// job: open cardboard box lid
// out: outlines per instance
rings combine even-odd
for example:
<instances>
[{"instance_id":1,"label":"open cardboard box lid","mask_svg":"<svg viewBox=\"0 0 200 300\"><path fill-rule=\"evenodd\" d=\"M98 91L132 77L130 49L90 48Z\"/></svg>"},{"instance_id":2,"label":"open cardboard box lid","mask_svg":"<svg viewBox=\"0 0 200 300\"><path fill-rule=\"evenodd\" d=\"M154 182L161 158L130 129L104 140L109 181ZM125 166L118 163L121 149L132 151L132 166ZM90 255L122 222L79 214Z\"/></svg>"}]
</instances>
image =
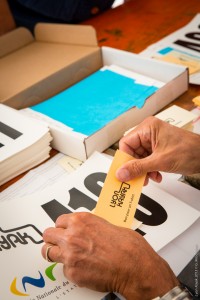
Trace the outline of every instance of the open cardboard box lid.
<instances>
[{"instance_id":1,"label":"open cardboard box lid","mask_svg":"<svg viewBox=\"0 0 200 300\"><path fill-rule=\"evenodd\" d=\"M36 24L34 37L26 28L18 28L0 37L0 102L18 109L30 106L38 103L52 96L87 76L98 69L102 66L100 50L97 44L96 33L93 27L89 26L53 24L41 24Z\"/></svg>"},{"instance_id":2,"label":"open cardboard box lid","mask_svg":"<svg viewBox=\"0 0 200 300\"><path fill-rule=\"evenodd\" d=\"M165 84L151 96L147 100L142 108L133 107L90 136L83 138L60 129L50 126L50 130L53 137L52 146L59 151L84 161L96 150L101 152L120 139L123 133L140 122L146 117L156 113L188 89L188 69L184 67L143 57L139 55L128 52L107 47L98 48L95 30L89 26L82 25L38 24L35 29L35 39L27 29L19 28L1 37L0 38L0 102L18 109L31 106L49 98L65 89L96 71L103 66L115 64L119 66L164 82Z\"/></svg>"}]
</instances>

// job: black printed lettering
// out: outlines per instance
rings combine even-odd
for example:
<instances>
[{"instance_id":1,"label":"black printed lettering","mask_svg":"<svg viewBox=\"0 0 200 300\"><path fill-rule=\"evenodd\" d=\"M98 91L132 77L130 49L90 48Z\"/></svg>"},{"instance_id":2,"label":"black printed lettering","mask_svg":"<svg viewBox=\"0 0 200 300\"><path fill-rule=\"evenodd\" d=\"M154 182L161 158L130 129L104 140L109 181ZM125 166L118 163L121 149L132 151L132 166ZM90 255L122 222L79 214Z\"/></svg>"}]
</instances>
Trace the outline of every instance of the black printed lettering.
<instances>
[{"instance_id":1,"label":"black printed lettering","mask_svg":"<svg viewBox=\"0 0 200 300\"><path fill-rule=\"evenodd\" d=\"M96 205L96 201L74 187L70 190L69 191L70 199L68 204L65 205L69 207L69 209L68 208L64 206L55 199L52 200L46 203L41 206L50 218L55 222L59 215L66 214L73 212L73 211L83 207L91 211L92 210L94 209ZM102 182L102 184L105 180L106 174L101 172L97 172L89 175L85 178L84 183L87 189L91 192L96 196L99 196L102 188L98 183L98 182ZM71 211L70 209L71 207L72 209Z\"/></svg>"},{"instance_id":2,"label":"black printed lettering","mask_svg":"<svg viewBox=\"0 0 200 300\"><path fill-rule=\"evenodd\" d=\"M39 244L43 242L42 237L42 233L32 224L29 224L15 228L4 230L0 227L0 252L4 251L5 250L9 250L13 248L17 248L18 246L27 245L31 242L35 244Z\"/></svg>"},{"instance_id":3,"label":"black printed lettering","mask_svg":"<svg viewBox=\"0 0 200 300\"><path fill-rule=\"evenodd\" d=\"M200 41L200 32L192 32L185 35L188 39L189 38L195 40Z\"/></svg>"},{"instance_id":4,"label":"black printed lettering","mask_svg":"<svg viewBox=\"0 0 200 300\"><path fill-rule=\"evenodd\" d=\"M189 49L193 50L197 52L200 52L200 44L187 41L182 40L178 40L173 43Z\"/></svg>"},{"instance_id":5,"label":"black printed lettering","mask_svg":"<svg viewBox=\"0 0 200 300\"><path fill-rule=\"evenodd\" d=\"M55 222L58 217L63 214L67 214L73 212L71 211L56 200L54 199L49 202L46 203L41 206L50 218Z\"/></svg>"},{"instance_id":6,"label":"black printed lettering","mask_svg":"<svg viewBox=\"0 0 200 300\"><path fill-rule=\"evenodd\" d=\"M136 211L135 215L136 219L142 222L144 223L142 224L153 226L158 226L164 223L167 219L167 213L165 209L158 203L149 197L143 194L142 193L139 202L139 204L149 211L150 213L150 215L148 215L138 209Z\"/></svg>"},{"instance_id":7,"label":"black printed lettering","mask_svg":"<svg viewBox=\"0 0 200 300\"><path fill-rule=\"evenodd\" d=\"M68 205L75 210L82 207L87 208L89 210L90 210L94 209L96 205L96 201L83 193L77 189L76 188L72 188L69 192L70 196L70 200Z\"/></svg>"},{"instance_id":8,"label":"black printed lettering","mask_svg":"<svg viewBox=\"0 0 200 300\"><path fill-rule=\"evenodd\" d=\"M140 229L138 227L135 231L139 233L139 234L143 236L147 234Z\"/></svg>"},{"instance_id":9,"label":"black printed lettering","mask_svg":"<svg viewBox=\"0 0 200 300\"><path fill-rule=\"evenodd\" d=\"M102 187L97 183L100 182L104 183L106 177L106 173L100 172L95 172L97 173L92 173L92 174L87 176L84 181L84 184L87 189L91 192L98 197L99 197Z\"/></svg>"},{"instance_id":10,"label":"black printed lettering","mask_svg":"<svg viewBox=\"0 0 200 300\"><path fill-rule=\"evenodd\" d=\"M1 122L0 123L0 132L4 134L13 139L17 139L18 137L22 135L22 133L11 127Z\"/></svg>"}]
</instances>

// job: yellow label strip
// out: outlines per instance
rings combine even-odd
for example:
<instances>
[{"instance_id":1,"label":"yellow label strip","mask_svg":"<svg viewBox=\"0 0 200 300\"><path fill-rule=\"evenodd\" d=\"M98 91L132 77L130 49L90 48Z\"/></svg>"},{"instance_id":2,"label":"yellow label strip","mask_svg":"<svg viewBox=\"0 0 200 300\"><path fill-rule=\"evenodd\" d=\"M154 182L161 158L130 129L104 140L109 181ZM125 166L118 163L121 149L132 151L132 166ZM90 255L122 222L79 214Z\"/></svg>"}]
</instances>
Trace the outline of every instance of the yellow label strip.
<instances>
[{"instance_id":1,"label":"yellow label strip","mask_svg":"<svg viewBox=\"0 0 200 300\"><path fill-rule=\"evenodd\" d=\"M145 178L146 174L142 176L133 179L127 182L121 182L117 179L115 175L118 168L120 167L126 162L135 158L119 150L117 150L108 173L103 187L101 191L94 213L95 214L105 219L111 223L120 226L130 228L132 226L136 209L138 204Z\"/></svg>"},{"instance_id":2,"label":"yellow label strip","mask_svg":"<svg viewBox=\"0 0 200 300\"><path fill-rule=\"evenodd\" d=\"M191 100L193 101L195 105L200 106L200 96L197 96Z\"/></svg>"}]
</instances>

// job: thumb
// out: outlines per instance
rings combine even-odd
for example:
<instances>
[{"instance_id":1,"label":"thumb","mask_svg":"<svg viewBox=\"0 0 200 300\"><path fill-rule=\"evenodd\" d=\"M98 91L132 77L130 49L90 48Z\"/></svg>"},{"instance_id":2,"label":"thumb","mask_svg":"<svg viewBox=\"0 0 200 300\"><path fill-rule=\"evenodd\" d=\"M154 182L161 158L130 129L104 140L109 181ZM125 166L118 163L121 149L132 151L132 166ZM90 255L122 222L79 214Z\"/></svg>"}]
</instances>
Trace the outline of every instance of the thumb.
<instances>
[{"instance_id":1,"label":"thumb","mask_svg":"<svg viewBox=\"0 0 200 300\"><path fill-rule=\"evenodd\" d=\"M148 156L148 157L141 159L136 159L129 161L121 166L116 172L116 176L118 180L123 181L128 181L136 177L138 177L147 173L150 172L156 171L156 161L154 157Z\"/></svg>"}]
</instances>

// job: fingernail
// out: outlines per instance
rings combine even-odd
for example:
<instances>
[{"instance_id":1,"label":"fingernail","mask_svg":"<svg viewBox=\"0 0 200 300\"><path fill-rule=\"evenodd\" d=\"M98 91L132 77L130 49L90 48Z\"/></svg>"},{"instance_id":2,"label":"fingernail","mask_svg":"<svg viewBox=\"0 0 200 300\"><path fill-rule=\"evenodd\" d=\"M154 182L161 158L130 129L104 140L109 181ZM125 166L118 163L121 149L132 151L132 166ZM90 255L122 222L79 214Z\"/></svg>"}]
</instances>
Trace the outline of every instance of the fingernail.
<instances>
[{"instance_id":1,"label":"fingernail","mask_svg":"<svg viewBox=\"0 0 200 300\"><path fill-rule=\"evenodd\" d=\"M117 170L116 174L118 179L121 181L126 181L130 180L130 172L126 169L124 168L120 168L122 169Z\"/></svg>"}]
</instances>

